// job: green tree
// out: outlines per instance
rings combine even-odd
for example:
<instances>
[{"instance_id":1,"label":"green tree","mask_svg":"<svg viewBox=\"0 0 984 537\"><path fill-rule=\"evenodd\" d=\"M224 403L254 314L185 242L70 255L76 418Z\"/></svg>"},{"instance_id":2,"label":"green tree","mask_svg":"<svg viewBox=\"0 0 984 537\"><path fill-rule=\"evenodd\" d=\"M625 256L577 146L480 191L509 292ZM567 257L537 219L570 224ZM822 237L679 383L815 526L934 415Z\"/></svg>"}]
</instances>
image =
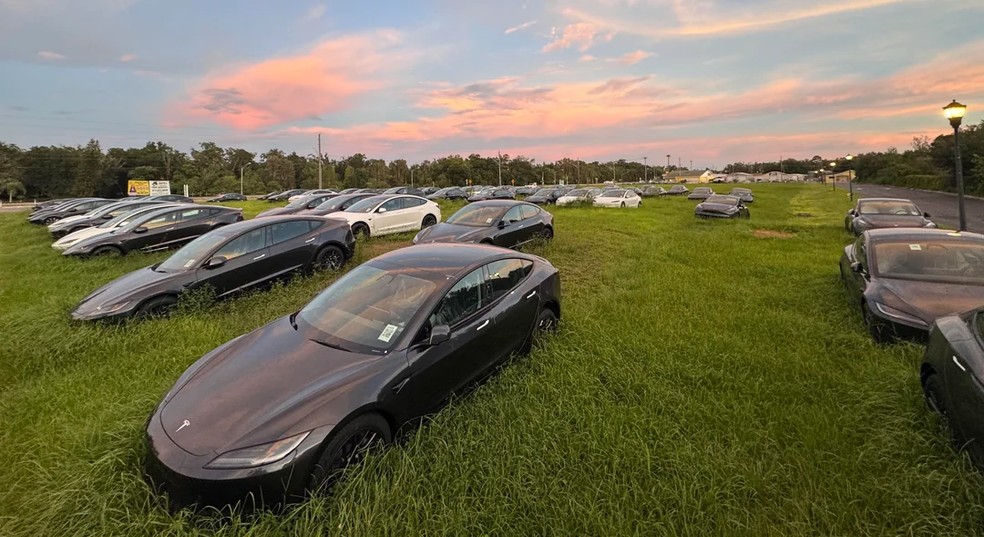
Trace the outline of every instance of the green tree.
<instances>
[{"instance_id":1,"label":"green tree","mask_svg":"<svg viewBox=\"0 0 984 537\"><path fill-rule=\"evenodd\" d=\"M8 197L8 203L12 203L14 196L26 193L26 188L21 182L15 179L0 179L0 192L5 192Z\"/></svg>"}]
</instances>

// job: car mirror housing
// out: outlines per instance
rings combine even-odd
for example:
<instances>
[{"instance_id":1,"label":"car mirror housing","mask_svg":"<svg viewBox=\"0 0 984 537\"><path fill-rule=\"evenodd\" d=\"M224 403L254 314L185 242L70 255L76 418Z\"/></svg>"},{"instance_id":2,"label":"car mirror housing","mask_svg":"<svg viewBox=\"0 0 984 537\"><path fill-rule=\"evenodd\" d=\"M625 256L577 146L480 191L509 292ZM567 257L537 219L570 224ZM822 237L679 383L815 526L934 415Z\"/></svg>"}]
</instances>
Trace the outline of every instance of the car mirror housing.
<instances>
[{"instance_id":1,"label":"car mirror housing","mask_svg":"<svg viewBox=\"0 0 984 537\"><path fill-rule=\"evenodd\" d=\"M144 226L139 226L134 229L133 232L139 234L144 233L148 231L148 228Z\"/></svg>"},{"instance_id":2,"label":"car mirror housing","mask_svg":"<svg viewBox=\"0 0 984 537\"><path fill-rule=\"evenodd\" d=\"M225 256L216 256L208 260L204 267L208 269L213 269L218 268L226 264L228 260Z\"/></svg>"},{"instance_id":3,"label":"car mirror housing","mask_svg":"<svg viewBox=\"0 0 984 537\"><path fill-rule=\"evenodd\" d=\"M504 220L500 220L497 225L498 229L502 229L506 227L506 223Z\"/></svg>"},{"instance_id":4,"label":"car mirror housing","mask_svg":"<svg viewBox=\"0 0 984 537\"><path fill-rule=\"evenodd\" d=\"M861 263L856 261L852 263L851 263L850 267L852 271L859 274L863 273L863 267Z\"/></svg>"},{"instance_id":5,"label":"car mirror housing","mask_svg":"<svg viewBox=\"0 0 984 537\"><path fill-rule=\"evenodd\" d=\"M383 213L387 212L387 209L385 208L380 207L376 212L379 213Z\"/></svg>"},{"instance_id":6,"label":"car mirror housing","mask_svg":"<svg viewBox=\"0 0 984 537\"><path fill-rule=\"evenodd\" d=\"M114 217L110 214L105 214L101 217L104 219L111 219Z\"/></svg>"},{"instance_id":7,"label":"car mirror housing","mask_svg":"<svg viewBox=\"0 0 984 537\"><path fill-rule=\"evenodd\" d=\"M438 345L447 341L450 339L450 327L447 325L438 325L433 327L432 327L428 343L431 346Z\"/></svg>"},{"instance_id":8,"label":"car mirror housing","mask_svg":"<svg viewBox=\"0 0 984 537\"><path fill-rule=\"evenodd\" d=\"M931 216L928 212L924 212L923 215L926 218L931 218Z\"/></svg>"}]
</instances>

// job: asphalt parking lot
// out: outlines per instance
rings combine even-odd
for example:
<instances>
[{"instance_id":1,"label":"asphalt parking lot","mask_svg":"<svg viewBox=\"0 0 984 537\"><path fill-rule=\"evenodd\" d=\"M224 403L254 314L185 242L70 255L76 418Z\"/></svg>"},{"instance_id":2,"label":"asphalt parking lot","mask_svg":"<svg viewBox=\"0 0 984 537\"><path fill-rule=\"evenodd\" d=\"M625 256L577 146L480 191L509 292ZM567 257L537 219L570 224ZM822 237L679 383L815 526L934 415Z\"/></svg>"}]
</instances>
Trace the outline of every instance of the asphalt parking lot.
<instances>
[{"instance_id":1,"label":"asphalt parking lot","mask_svg":"<svg viewBox=\"0 0 984 537\"><path fill-rule=\"evenodd\" d=\"M958 209L957 198L955 194L881 185L862 184L854 183L854 191L855 199L862 197L866 198L875 197L890 197L910 199L922 210L930 214L932 220L942 227L957 229L958 225ZM965 204L967 227L969 231L984 233L984 199L973 197L965 197ZM838 183L837 188L847 191L848 187L847 183Z\"/></svg>"}]
</instances>

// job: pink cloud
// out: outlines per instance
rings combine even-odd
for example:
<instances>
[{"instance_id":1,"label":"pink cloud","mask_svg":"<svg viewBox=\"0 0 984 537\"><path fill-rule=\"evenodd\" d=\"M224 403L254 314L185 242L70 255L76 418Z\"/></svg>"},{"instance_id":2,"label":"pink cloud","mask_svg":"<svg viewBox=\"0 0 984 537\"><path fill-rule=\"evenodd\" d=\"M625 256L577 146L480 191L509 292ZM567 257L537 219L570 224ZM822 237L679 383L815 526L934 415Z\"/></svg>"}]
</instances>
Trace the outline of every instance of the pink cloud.
<instances>
[{"instance_id":1,"label":"pink cloud","mask_svg":"<svg viewBox=\"0 0 984 537\"><path fill-rule=\"evenodd\" d=\"M566 26L564 29L558 32L556 28L552 29L552 41L543 47L543 52L551 52L569 48L576 46L582 53L591 47L598 32L598 28L594 24L582 22Z\"/></svg>"},{"instance_id":2,"label":"pink cloud","mask_svg":"<svg viewBox=\"0 0 984 537\"><path fill-rule=\"evenodd\" d=\"M406 55L392 49L402 40L395 32L381 31L326 40L319 43L307 52L235 67L210 74L194 86L187 100L175 107L176 116L196 120L208 120L242 130L249 130L286 123L346 109L361 94L382 87L384 82L382 73L406 60Z\"/></svg>"},{"instance_id":3,"label":"pink cloud","mask_svg":"<svg viewBox=\"0 0 984 537\"><path fill-rule=\"evenodd\" d=\"M642 50L635 50L637 51L630 52L613 60L626 65L633 65L643 60L652 56L652 53L647 52Z\"/></svg>"}]
</instances>

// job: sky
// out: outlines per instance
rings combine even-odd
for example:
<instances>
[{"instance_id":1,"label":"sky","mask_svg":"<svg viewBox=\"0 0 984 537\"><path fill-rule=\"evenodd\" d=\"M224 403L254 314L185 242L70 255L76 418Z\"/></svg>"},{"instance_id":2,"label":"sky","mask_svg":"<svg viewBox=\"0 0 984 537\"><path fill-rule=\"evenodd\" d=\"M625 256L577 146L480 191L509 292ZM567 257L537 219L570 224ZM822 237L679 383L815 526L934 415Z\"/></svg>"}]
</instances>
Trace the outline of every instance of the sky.
<instances>
[{"instance_id":1,"label":"sky","mask_svg":"<svg viewBox=\"0 0 984 537\"><path fill-rule=\"evenodd\" d=\"M105 147L133 147L158 139L186 152L204 140L261 153L272 148L315 155L320 133L323 153L332 159L360 152L372 158L422 160L453 154L522 155L542 163L562 159L647 161L719 168L730 162L837 156L911 145L912 138L948 132L941 108L953 98L968 106L966 122L979 123L984 111L984 0L618 0L374 1L0 0L0 141L20 145L80 145L95 137Z\"/></svg>"}]
</instances>

